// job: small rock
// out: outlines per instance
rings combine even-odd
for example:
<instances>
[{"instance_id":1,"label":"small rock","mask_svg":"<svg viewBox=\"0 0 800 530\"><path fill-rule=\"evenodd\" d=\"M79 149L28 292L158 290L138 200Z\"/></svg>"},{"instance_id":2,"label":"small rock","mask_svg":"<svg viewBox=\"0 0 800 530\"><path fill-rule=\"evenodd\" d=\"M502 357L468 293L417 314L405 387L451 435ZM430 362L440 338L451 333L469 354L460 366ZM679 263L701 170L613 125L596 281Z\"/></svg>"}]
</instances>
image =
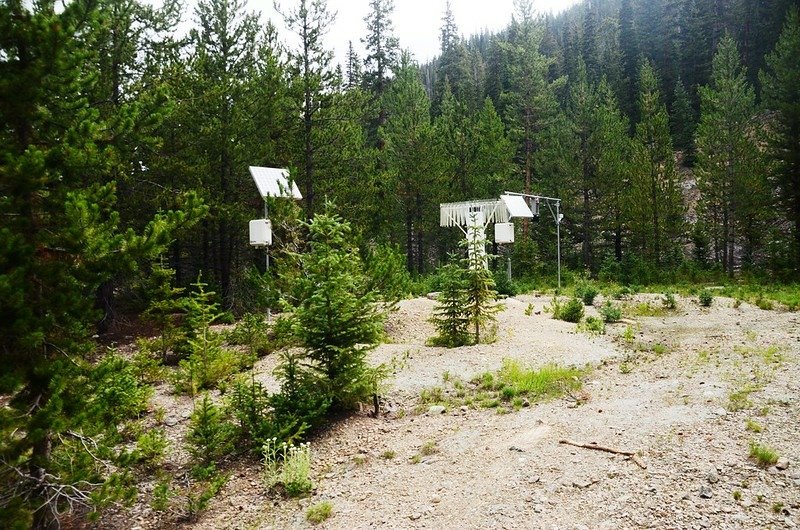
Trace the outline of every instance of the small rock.
<instances>
[{"instance_id":1,"label":"small rock","mask_svg":"<svg viewBox=\"0 0 800 530\"><path fill-rule=\"evenodd\" d=\"M415 512L410 515L410 519L413 520L417 520L421 518L422 516L422 514L418 512Z\"/></svg>"},{"instance_id":2,"label":"small rock","mask_svg":"<svg viewBox=\"0 0 800 530\"><path fill-rule=\"evenodd\" d=\"M438 495L433 495L431 498L431 502L435 504L437 504L441 502L441 497Z\"/></svg>"},{"instance_id":3,"label":"small rock","mask_svg":"<svg viewBox=\"0 0 800 530\"><path fill-rule=\"evenodd\" d=\"M524 452L524 450L516 446L513 446L513 445L509 447L509 451L522 452Z\"/></svg>"},{"instance_id":4,"label":"small rock","mask_svg":"<svg viewBox=\"0 0 800 530\"><path fill-rule=\"evenodd\" d=\"M719 477L716 472L712 471L708 473L707 478L708 482L712 484L719 482Z\"/></svg>"},{"instance_id":5,"label":"small rock","mask_svg":"<svg viewBox=\"0 0 800 530\"><path fill-rule=\"evenodd\" d=\"M573 481L572 485L579 488L584 489L590 487L593 483L594 482L588 479L581 479L579 480Z\"/></svg>"},{"instance_id":6,"label":"small rock","mask_svg":"<svg viewBox=\"0 0 800 530\"><path fill-rule=\"evenodd\" d=\"M466 414L469 410L469 407L465 405L462 405L460 408L460 410L461 412Z\"/></svg>"},{"instance_id":7,"label":"small rock","mask_svg":"<svg viewBox=\"0 0 800 530\"><path fill-rule=\"evenodd\" d=\"M775 467L779 470L784 470L788 469L789 465L790 464L788 459L784 457L780 457L775 465Z\"/></svg>"},{"instance_id":8,"label":"small rock","mask_svg":"<svg viewBox=\"0 0 800 530\"><path fill-rule=\"evenodd\" d=\"M713 494L711 489L710 487L705 485L701 485L700 488L699 492L699 496L702 498L708 499L712 498Z\"/></svg>"},{"instance_id":9,"label":"small rock","mask_svg":"<svg viewBox=\"0 0 800 530\"><path fill-rule=\"evenodd\" d=\"M527 398L523 398L522 405L523 408L528 407L530 407L530 402Z\"/></svg>"},{"instance_id":10,"label":"small rock","mask_svg":"<svg viewBox=\"0 0 800 530\"><path fill-rule=\"evenodd\" d=\"M727 410L721 407L716 409L712 412L716 415L722 417L726 416L728 414Z\"/></svg>"},{"instance_id":11,"label":"small rock","mask_svg":"<svg viewBox=\"0 0 800 530\"><path fill-rule=\"evenodd\" d=\"M431 406L428 410L428 414L431 415L437 415L444 414L446 410L445 406L439 405L433 405L435 406Z\"/></svg>"}]
</instances>

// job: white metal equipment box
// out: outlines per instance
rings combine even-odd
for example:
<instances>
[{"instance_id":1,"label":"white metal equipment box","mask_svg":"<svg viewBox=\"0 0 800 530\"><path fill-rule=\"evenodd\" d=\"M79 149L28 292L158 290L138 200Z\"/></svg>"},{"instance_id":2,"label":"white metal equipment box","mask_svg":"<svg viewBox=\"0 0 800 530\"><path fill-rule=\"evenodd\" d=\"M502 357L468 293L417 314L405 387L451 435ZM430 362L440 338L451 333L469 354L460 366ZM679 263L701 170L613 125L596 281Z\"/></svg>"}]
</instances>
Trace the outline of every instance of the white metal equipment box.
<instances>
[{"instance_id":1,"label":"white metal equipment box","mask_svg":"<svg viewBox=\"0 0 800 530\"><path fill-rule=\"evenodd\" d=\"M495 223L495 242L499 244L514 243L514 227L513 223Z\"/></svg>"},{"instance_id":2,"label":"white metal equipment box","mask_svg":"<svg viewBox=\"0 0 800 530\"><path fill-rule=\"evenodd\" d=\"M267 219L258 219L249 221L249 231L250 245L255 246L269 246L272 242L271 221Z\"/></svg>"}]
</instances>

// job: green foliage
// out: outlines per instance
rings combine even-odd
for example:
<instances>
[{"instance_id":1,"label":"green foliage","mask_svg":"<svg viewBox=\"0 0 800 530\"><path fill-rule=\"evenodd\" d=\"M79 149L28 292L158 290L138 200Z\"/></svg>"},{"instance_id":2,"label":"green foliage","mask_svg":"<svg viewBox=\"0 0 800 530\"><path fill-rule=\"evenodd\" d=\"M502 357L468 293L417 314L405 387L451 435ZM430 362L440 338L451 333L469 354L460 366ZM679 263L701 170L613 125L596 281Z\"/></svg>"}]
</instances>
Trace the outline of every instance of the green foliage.
<instances>
[{"instance_id":1,"label":"green foliage","mask_svg":"<svg viewBox=\"0 0 800 530\"><path fill-rule=\"evenodd\" d=\"M605 334L605 327L604 322L602 319L591 316L588 316L583 323L578 323L578 330L591 334L596 334L600 335Z\"/></svg>"},{"instance_id":2,"label":"green foliage","mask_svg":"<svg viewBox=\"0 0 800 530\"><path fill-rule=\"evenodd\" d=\"M170 486L171 482L171 477L165 473L156 483L153 489L150 505L153 510L159 512L164 512L169 508L170 500L175 494Z\"/></svg>"},{"instance_id":3,"label":"green foliage","mask_svg":"<svg viewBox=\"0 0 800 530\"><path fill-rule=\"evenodd\" d=\"M286 351L281 353L281 361L275 370L275 376L281 383L281 392L270 399L274 412L274 421L282 433L279 439L290 442L301 436L308 427L317 427L330 408L333 401L333 397L325 383L315 372L307 369L301 363L305 359L304 355ZM362 375L366 379L367 373Z\"/></svg>"},{"instance_id":4,"label":"green foliage","mask_svg":"<svg viewBox=\"0 0 800 530\"><path fill-rule=\"evenodd\" d=\"M800 96L798 92L800 85L800 56L796 51L800 45L800 10L795 5L788 10L784 25L774 49L765 59L766 67L759 75L762 86L762 95L766 107L776 112L774 120L770 125L767 135L767 152L775 163L771 168L771 178L774 190L778 190L781 205L792 228L793 235L791 256L795 275L800 266L800 186L797 179L800 172L800 129L797 125L800 120Z\"/></svg>"},{"instance_id":5,"label":"green foliage","mask_svg":"<svg viewBox=\"0 0 800 530\"><path fill-rule=\"evenodd\" d=\"M670 310L675 310L677 307L677 301L674 293L670 291L664 293L662 300L662 304L665 309Z\"/></svg>"},{"instance_id":6,"label":"green foliage","mask_svg":"<svg viewBox=\"0 0 800 530\"><path fill-rule=\"evenodd\" d=\"M284 442L278 443L277 439L267 440L263 448L263 452L265 464L265 480L269 488L280 488L284 494L290 497L303 497L309 494L313 488L313 484L310 478L311 460L311 451L310 444L306 443L295 445Z\"/></svg>"},{"instance_id":7,"label":"green foliage","mask_svg":"<svg viewBox=\"0 0 800 530\"><path fill-rule=\"evenodd\" d=\"M330 501L322 501L311 506L306 511L306 519L313 524L318 524L323 522L333 515L333 505Z\"/></svg>"},{"instance_id":8,"label":"green foliage","mask_svg":"<svg viewBox=\"0 0 800 530\"><path fill-rule=\"evenodd\" d=\"M749 454L761 467L767 467L776 463L779 457L778 453L772 448L766 445L760 444L754 441L751 441L749 447Z\"/></svg>"},{"instance_id":9,"label":"green foliage","mask_svg":"<svg viewBox=\"0 0 800 530\"><path fill-rule=\"evenodd\" d=\"M506 270L497 270L493 275L494 287L498 295L515 296L519 293L519 287L513 280L509 280Z\"/></svg>"},{"instance_id":10,"label":"green foliage","mask_svg":"<svg viewBox=\"0 0 800 530\"><path fill-rule=\"evenodd\" d=\"M363 272L360 257L350 241L351 226L332 211L332 207L328 205L325 213L319 214L309 223L310 251L300 257L305 273L298 281L299 302L292 315L292 330L304 349L308 361L307 367L311 369L320 384L317 390L324 392L334 408L348 408L369 398L370 378L366 356L381 336L384 314L378 309L376 293L369 290L369 284Z\"/></svg>"},{"instance_id":11,"label":"green foliage","mask_svg":"<svg viewBox=\"0 0 800 530\"><path fill-rule=\"evenodd\" d=\"M583 301L584 305L589 306L593 305L594 300L599 292L598 288L594 285L588 282L582 282L575 286L575 296Z\"/></svg>"},{"instance_id":12,"label":"green foliage","mask_svg":"<svg viewBox=\"0 0 800 530\"><path fill-rule=\"evenodd\" d=\"M763 160L754 134L756 109L755 92L748 81L734 39L728 34L719 43L713 59L712 77L708 86L700 87L701 117L697 132L697 157L696 172L701 196L698 208L704 214L706 231L724 270L733 278L737 249L742 248L745 262L752 263L754 249L762 246L762 239L771 221L768 217L773 194L767 183Z\"/></svg>"},{"instance_id":13,"label":"green foliage","mask_svg":"<svg viewBox=\"0 0 800 530\"><path fill-rule=\"evenodd\" d=\"M164 267L160 262L153 262L144 284L144 296L150 302L142 315L143 320L154 324L158 332L158 337L152 341L152 350L160 354L162 361L168 362L170 353L180 356L184 351L182 347L186 344L187 336L187 330L176 323L184 313L186 301L183 296L184 288L173 287L175 272L172 268Z\"/></svg>"},{"instance_id":14,"label":"green foliage","mask_svg":"<svg viewBox=\"0 0 800 530\"><path fill-rule=\"evenodd\" d=\"M390 245L377 245L370 248L364 262L364 273L368 279L367 290L378 293L383 301L390 306L394 306L399 301L407 297L411 290L411 277L405 265L405 257L398 247Z\"/></svg>"},{"instance_id":15,"label":"green foliage","mask_svg":"<svg viewBox=\"0 0 800 530\"><path fill-rule=\"evenodd\" d=\"M248 346L250 353L250 359L253 360L270 352L270 345L268 335L269 327L263 314L245 313L233 329L225 334L225 340L231 344Z\"/></svg>"},{"instance_id":16,"label":"green foliage","mask_svg":"<svg viewBox=\"0 0 800 530\"><path fill-rule=\"evenodd\" d=\"M217 303L213 301L214 293L205 290L206 284L199 278L193 285L195 289L187 300L186 324L191 332L192 338L188 339L189 356L179 362L179 366L173 377L175 387L194 396L198 390L213 388L220 382L228 378L241 367L241 361L237 353L222 346L223 337L210 329L212 323L220 317Z\"/></svg>"},{"instance_id":17,"label":"green foliage","mask_svg":"<svg viewBox=\"0 0 800 530\"><path fill-rule=\"evenodd\" d=\"M112 352L100 361L91 373L89 387L93 389L90 399L86 405L89 413L98 427L113 430L120 424L128 419L137 417L147 409L149 399L153 391L152 387L141 383L132 364L118 355Z\"/></svg>"},{"instance_id":18,"label":"green foliage","mask_svg":"<svg viewBox=\"0 0 800 530\"><path fill-rule=\"evenodd\" d=\"M604 322L608 323L612 323L616 322L620 320L622 316L622 309L615 305L608 299L598 310Z\"/></svg>"},{"instance_id":19,"label":"green foliage","mask_svg":"<svg viewBox=\"0 0 800 530\"><path fill-rule=\"evenodd\" d=\"M464 309L470 328L474 329L473 341L477 344L481 342L481 330L484 330L484 340L492 335L486 332L486 327L495 322L495 314L502 309L495 301L497 296L492 276L488 268L488 261L490 257L485 254L486 243L482 226L472 230L472 237L467 238L467 258L464 262L463 276L464 280Z\"/></svg>"},{"instance_id":20,"label":"green foliage","mask_svg":"<svg viewBox=\"0 0 800 530\"><path fill-rule=\"evenodd\" d=\"M699 302L702 307L709 307L712 305L714 298L713 293L707 289L702 289L698 294L698 298Z\"/></svg>"},{"instance_id":21,"label":"green foliage","mask_svg":"<svg viewBox=\"0 0 800 530\"><path fill-rule=\"evenodd\" d=\"M429 340L430 344L436 346L457 347L469 344L472 338L469 333L469 320L464 309L465 299L465 283L462 269L456 265L451 263L439 269L438 276L438 282L441 290L437 299L437 305L434 309L434 313L430 320L434 325L438 335Z\"/></svg>"},{"instance_id":22,"label":"green foliage","mask_svg":"<svg viewBox=\"0 0 800 530\"><path fill-rule=\"evenodd\" d=\"M213 402L206 392L201 399L195 402L195 408L190 419L189 429L186 436L187 449L197 466L197 471L202 472L201 468L213 467L220 458L232 452L235 429L222 412Z\"/></svg>"},{"instance_id":23,"label":"green foliage","mask_svg":"<svg viewBox=\"0 0 800 530\"><path fill-rule=\"evenodd\" d=\"M207 510L209 504L225 485L228 479L228 475L219 475L207 481L200 482L191 486L189 491L186 496L186 510L188 518L195 522L201 514Z\"/></svg>"},{"instance_id":24,"label":"green foliage","mask_svg":"<svg viewBox=\"0 0 800 530\"><path fill-rule=\"evenodd\" d=\"M580 376L582 372L574 368L566 368L551 364L543 366L537 370L524 367L520 362L512 359L504 359L502 367L497 376L497 386L514 388L514 395L524 395L535 399L539 399L561 395L566 391L578 390L581 386Z\"/></svg>"},{"instance_id":25,"label":"green foliage","mask_svg":"<svg viewBox=\"0 0 800 530\"><path fill-rule=\"evenodd\" d=\"M169 442L163 430L159 429L149 429L138 438L136 443L135 456L137 462L150 468L154 468L161 464L164 458L166 450L169 445Z\"/></svg>"},{"instance_id":26,"label":"green foliage","mask_svg":"<svg viewBox=\"0 0 800 530\"><path fill-rule=\"evenodd\" d=\"M582 301L577 298L572 298L563 306L558 305L553 308L553 318L568 322L577 323L584 317L584 305Z\"/></svg>"}]
</instances>

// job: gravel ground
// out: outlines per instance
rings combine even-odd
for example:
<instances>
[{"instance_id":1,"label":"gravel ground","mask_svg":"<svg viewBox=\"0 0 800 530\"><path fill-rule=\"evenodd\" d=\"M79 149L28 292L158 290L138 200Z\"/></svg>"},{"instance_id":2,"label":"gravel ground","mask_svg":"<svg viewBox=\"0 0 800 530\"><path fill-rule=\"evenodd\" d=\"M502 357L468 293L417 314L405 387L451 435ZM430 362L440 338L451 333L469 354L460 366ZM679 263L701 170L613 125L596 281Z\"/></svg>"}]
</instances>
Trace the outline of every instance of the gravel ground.
<instances>
[{"instance_id":1,"label":"gravel ground","mask_svg":"<svg viewBox=\"0 0 800 530\"><path fill-rule=\"evenodd\" d=\"M648 528L681 529L794 528L800 521L800 314L765 310L743 303L737 308L731 299L716 298L712 308L700 308L695 300L678 298L678 309L661 317L644 317L608 326L606 335L594 336L576 332L576 325L554 320L542 310L551 300L533 295L506 299L504 312L499 313L496 343L451 349L424 346L434 331L428 321L435 303L425 298L404 301L388 321L389 341L372 352L373 363L399 361L386 394L387 412L377 419L361 412L341 421L313 440L315 493L304 500L283 500L269 494L262 483L258 462L240 462L231 469L231 479L198 522L180 525L197 529L259 529L308 528L305 509L325 499L333 503L333 516L318 527L330 529L390 528L607 529ZM586 403L561 398L502 415L492 409L446 410L443 414L417 413L419 391L441 384L444 372L466 380L483 371L499 369L504 358L513 358L533 367L548 363L593 367L581 393ZM126 513L107 516L104 526L124 528L172 527L177 524L155 514L142 502ZM168 411L163 422L177 441L185 430L191 401L171 395L163 386L155 400ZM769 445L784 459L776 467L760 468L748 457L750 440ZM628 457L561 444L563 438L636 452L647 467L643 470ZM759 388L748 395L741 410L729 410L729 395L748 386ZM266 358L257 363L258 378L270 384L275 358ZM179 451L169 457L168 469L185 469L188 457ZM415 463L411 459L431 440L439 450ZM764 427L761 433L746 430L747 419ZM660 306L658 296L637 295L635 302L650 300Z\"/></svg>"}]
</instances>

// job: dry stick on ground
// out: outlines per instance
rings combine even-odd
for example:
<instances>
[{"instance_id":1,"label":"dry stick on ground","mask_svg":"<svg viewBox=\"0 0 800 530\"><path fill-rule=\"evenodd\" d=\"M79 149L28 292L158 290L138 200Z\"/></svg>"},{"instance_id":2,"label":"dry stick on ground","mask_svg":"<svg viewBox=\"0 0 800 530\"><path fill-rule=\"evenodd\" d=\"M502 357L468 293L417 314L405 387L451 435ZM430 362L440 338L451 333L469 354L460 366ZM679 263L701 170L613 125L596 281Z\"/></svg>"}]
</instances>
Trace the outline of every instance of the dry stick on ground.
<instances>
[{"instance_id":1,"label":"dry stick on ground","mask_svg":"<svg viewBox=\"0 0 800 530\"><path fill-rule=\"evenodd\" d=\"M594 442L588 443L581 443L566 439L561 439L558 443L584 448L602 451L614 454L629 456L633 462L637 464L640 468L645 469L647 468L647 464L641 460L635 452L616 449L599 445Z\"/></svg>"}]
</instances>

